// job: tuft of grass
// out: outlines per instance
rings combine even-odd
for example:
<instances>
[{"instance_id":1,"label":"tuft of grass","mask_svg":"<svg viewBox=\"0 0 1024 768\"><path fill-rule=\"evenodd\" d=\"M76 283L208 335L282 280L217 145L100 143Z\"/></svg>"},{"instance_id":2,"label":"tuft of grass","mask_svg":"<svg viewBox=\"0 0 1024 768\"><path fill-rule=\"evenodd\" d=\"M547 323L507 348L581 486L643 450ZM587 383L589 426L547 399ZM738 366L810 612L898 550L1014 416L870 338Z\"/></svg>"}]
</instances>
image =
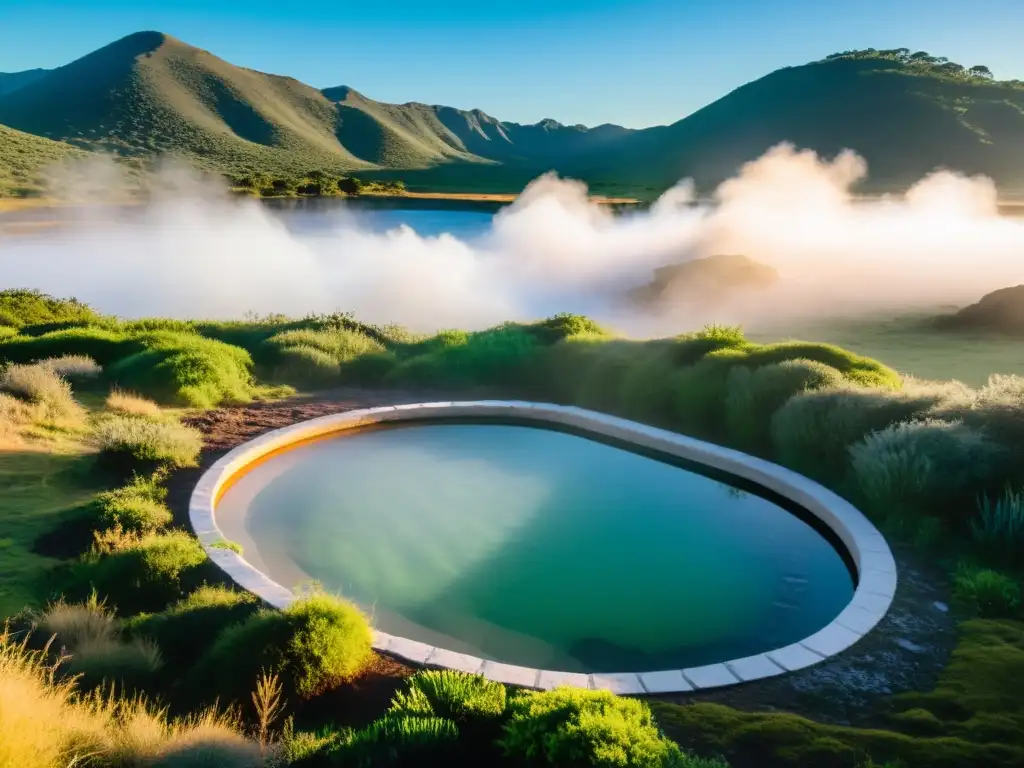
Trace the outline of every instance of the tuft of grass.
<instances>
[{"instance_id":1,"label":"tuft of grass","mask_svg":"<svg viewBox=\"0 0 1024 768\"><path fill-rule=\"evenodd\" d=\"M59 357L44 359L38 364L49 369L62 378L69 380L89 380L98 378L102 373L102 368L90 357L83 355L63 355Z\"/></svg>"},{"instance_id":2,"label":"tuft of grass","mask_svg":"<svg viewBox=\"0 0 1024 768\"><path fill-rule=\"evenodd\" d=\"M109 417L98 424L94 432L94 438L99 445L102 454L119 461L165 464L177 468L196 465L202 445L202 435L195 429L173 421L155 421L129 416L118 415Z\"/></svg>"},{"instance_id":3,"label":"tuft of grass","mask_svg":"<svg viewBox=\"0 0 1024 768\"><path fill-rule=\"evenodd\" d=\"M74 649L86 644L115 639L119 631L117 621L113 614L94 592L84 603L69 603L61 599L47 606L43 611L33 615L33 622L40 634L48 641L52 638L56 648Z\"/></svg>"},{"instance_id":4,"label":"tuft of grass","mask_svg":"<svg viewBox=\"0 0 1024 768\"><path fill-rule=\"evenodd\" d=\"M366 617L355 605L325 594L315 594L296 601L283 611L262 610L241 623L225 628L192 673L199 689L214 691L231 700L241 701L250 691L263 670L279 675L289 698L306 699L357 676L370 659L372 636Z\"/></svg>"},{"instance_id":5,"label":"tuft of grass","mask_svg":"<svg viewBox=\"0 0 1024 768\"><path fill-rule=\"evenodd\" d=\"M107 410L126 415L150 417L157 417L161 415L160 406L153 401L125 391L115 389L110 392L105 401L105 406Z\"/></svg>"},{"instance_id":6,"label":"tuft of grass","mask_svg":"<svg viewBox=\"0 0 1024 768\"><path fill-rule=\"evenodd\" d=\"M448 765L459 737L459 730L455 723L445 719L431 716L416 716L398 712L390 712L353 734L346 743L334 746L330 754L340 765L352 765L368 768L376 766L423 765Z\"/></svg>"},{"instance_id":7,"label":"tuft of grass","mask_svg":"<svg viewBox=\"0 0 1024 768\"><path fill-rule=\"evenodd\" d=\"M954 597L974 614L982 618L1010 618L1016 616L1021 606L1021 589L1019 584L1008 575L989 569L960 564L954 576Z\"/></svg>"},{"instance_id":8,"label":"tuft of grass","mask_svg":"<svg viewBox=\"0 0 1024 768\"><path fill-rule=\"evenodd\" d=\"M391 711L427 716L438 716L458 723L499 718L504 715L506 708L506 690L504 685L488 680L481 675L471 675L449 670L419 672L407 679L408 690L398 692L392 700Z\"/></svg>"},{"instance_id":9,"label":"tuft of grass","mask_svg":"<svg viewBox=\"0 0 1024 768\"><path fill-rule=\"evenodd\" d=\"M59 299L36 290L18 289L0 289L0 315L4 325L10 325L18 328L46 323L71 322L79 322L83 323L99 319L98 315L87 305L74 299Z\"/></svg>"},{"instance_id":10,"label":"tuft of grass","mask_svg":"<svg viewBox=\"0 0 1024 768\"><path fill-rule=\"evenodd\" d=\"M971 530L974 540L991 556L1012 567L1024 564L1024 490L1007 487L1001 496L994 501L987 494L979 500L976 516L971 520Z\"/></svg>"},{"instance_id":11,"label":"tuft of grass","mask_svg":"<svg viewBox=\"0 0 1024 768\"><path fill-rule=\"evenodd\" d=\"M75 427L84 424L86 412L75 399L69 384L52 370L44 364L26 365L15 364L7 367L0 375L0 392L19 398L36 406L38 411L33 420L38 423L64 427Z\"/></svg>"},{"instance_id":12,"label":"tuft of grass","mask_svg":"<svg viewBox=\"0 0 1024 768\"><path fill-rule=\"evenodd\" d=\"M83 641L69 649L65 670L77 678L76 682L82 689L110 688L121 691L122 695L143 690L151 684L163 664L162 656L155 644L141 639L133 639L126 642L114 637L99 637Z\"/></svg>"}]
</instances>

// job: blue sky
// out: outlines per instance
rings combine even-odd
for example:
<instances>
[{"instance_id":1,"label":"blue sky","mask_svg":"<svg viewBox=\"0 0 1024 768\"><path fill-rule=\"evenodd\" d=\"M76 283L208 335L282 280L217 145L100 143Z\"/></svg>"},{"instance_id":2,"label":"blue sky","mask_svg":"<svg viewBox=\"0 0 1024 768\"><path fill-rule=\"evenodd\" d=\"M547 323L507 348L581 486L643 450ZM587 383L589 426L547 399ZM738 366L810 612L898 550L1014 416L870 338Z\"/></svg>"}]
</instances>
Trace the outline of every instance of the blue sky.
<instances>
[{"instance_id":1,"label":"blue sky","mask_svg":"<svg viewBox=\"0 0 1024 768\"><path fill-rule=\"evenodd\" d=\"M532 122L548 117L567 123L616 123L636 127L674 122L740 85L785 65L803 63L846 48L906 46L942 55L966 65L987 64L999 78L1024 78L1024 0L589 0L381 0L377 2L230 0L0 0L0 71L59 66L131 32L147 29L163 31L239 65L294 77L318 87L346 84L380 101L415 101L481 109L505 121Z\"/></svg>"}]
</instances>

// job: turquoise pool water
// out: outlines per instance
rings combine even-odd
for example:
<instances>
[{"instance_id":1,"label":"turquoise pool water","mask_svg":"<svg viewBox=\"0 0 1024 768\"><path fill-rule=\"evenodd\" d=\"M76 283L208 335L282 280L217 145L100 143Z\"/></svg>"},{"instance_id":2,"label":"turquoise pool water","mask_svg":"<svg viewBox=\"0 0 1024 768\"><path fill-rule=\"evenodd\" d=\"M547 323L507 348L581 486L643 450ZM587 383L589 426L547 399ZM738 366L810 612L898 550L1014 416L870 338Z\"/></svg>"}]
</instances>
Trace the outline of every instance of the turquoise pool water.
<instances>
[{"instance_id":1,"label":"turquoise pool water","mask_svg":"<svg viewBox=\"0 0 1024 768\"><path fill-rule=\"evenodd\" d=\"M312 442L270 457L232 484L217 504L217 521L227 537L243 544L246 559L288 588L313 580L362 604L381 630L479 656L527 666L583 672L636 671L689 667L746 656L796 642L830 622L851 599L854 583L842 557L815 528L768 499L659 460L570 433L510 424L425 423L372 428Z\"/></svg>"}]
</instances>

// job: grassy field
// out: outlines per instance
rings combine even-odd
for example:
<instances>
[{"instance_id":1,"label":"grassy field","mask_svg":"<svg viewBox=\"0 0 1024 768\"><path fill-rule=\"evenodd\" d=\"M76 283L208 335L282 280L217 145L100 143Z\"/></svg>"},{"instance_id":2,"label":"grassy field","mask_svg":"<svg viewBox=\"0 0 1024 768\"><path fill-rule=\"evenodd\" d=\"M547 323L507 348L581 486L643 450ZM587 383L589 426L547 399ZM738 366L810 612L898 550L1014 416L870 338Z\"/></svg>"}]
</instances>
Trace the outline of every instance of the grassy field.
<instances>
[{"instance_id":1,"label":"grassy field","mask_svg":"<svg viewBox=\"0 0 1024 768\"><path fill-rule=\"evenodd\" d=\"M35 194L44 188L40 173L53 164L66 159L84 157L85 153L67 144L25 133L0 125L0 197L20 197L30 194Z\"/></svg>"}]
</instances>

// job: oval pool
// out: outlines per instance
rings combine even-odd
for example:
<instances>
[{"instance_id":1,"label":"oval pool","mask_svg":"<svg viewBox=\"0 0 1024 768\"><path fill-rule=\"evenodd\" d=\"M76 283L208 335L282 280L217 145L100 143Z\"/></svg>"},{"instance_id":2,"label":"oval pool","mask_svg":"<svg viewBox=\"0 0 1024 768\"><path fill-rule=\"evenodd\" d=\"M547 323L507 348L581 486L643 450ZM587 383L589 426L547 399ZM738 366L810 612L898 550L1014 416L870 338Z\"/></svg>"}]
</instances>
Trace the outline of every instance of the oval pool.
<instances>
[{"instance_id":1,"label":"oval pool","mask_svg":"<svg viewBox=\"0 0 1024 768\"><path fill-rule=\"evenodd\" d=\"M245 560L286 588L314 581L363 605L380 631L481 658L530 667L588 673L627 672L694 667L750 656L793 644L825 627L849 604L854 590L851 564L829 530L785 500L748 483L587 436L532 424L477 422L407 422L346 431L271 454L235 477L216 503L216 522L225 537L243 544Z\"/></svg>"}]
</instances>

